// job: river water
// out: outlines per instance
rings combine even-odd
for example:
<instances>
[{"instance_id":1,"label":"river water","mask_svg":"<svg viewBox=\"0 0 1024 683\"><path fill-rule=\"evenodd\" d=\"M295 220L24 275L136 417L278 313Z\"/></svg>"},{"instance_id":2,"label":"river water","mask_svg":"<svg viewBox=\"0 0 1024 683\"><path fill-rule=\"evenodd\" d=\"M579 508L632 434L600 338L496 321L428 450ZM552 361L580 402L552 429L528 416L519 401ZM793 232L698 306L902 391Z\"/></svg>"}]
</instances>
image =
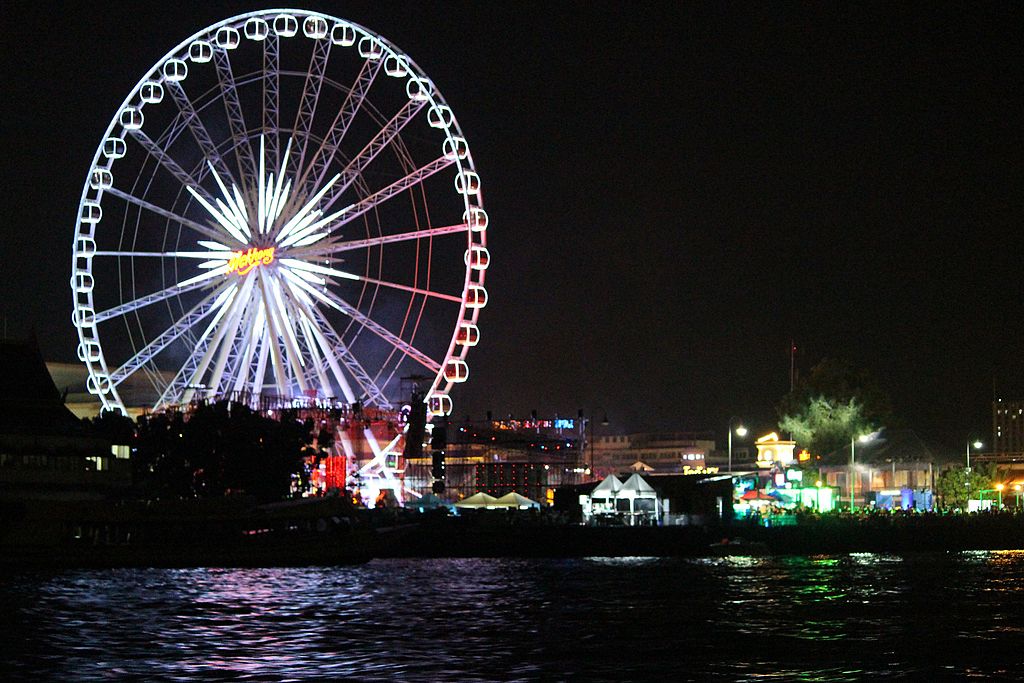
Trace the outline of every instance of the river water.
<instances>
[{"instance_id":1,"label":"river water","mask_svg":"<svg viewBox=\"0 0 1024 683\"><path fill-rule=\"evenodd\" d=\"M865 680L900 676L936 680L964 678L1020 680L1024 677L1024 550L938 554L695 559L660 558L376 560L357 567L284 569L105 570L13 575L0 578L3 679L93 680L126 677L154 680L231 679L269 680L392 679L427 681L516 680Z\"/></svg>"}]
</instances>

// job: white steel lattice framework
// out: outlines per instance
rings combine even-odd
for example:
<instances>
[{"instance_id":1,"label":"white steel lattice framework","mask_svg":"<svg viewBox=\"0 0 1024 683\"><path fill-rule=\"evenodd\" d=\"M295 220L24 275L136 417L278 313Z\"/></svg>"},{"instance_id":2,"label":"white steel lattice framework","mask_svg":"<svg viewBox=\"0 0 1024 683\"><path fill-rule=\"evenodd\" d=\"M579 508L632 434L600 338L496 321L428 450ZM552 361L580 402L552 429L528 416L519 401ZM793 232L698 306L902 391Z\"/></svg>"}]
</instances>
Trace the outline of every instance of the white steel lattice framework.
<instances>
[{"instance_id":1,"label":"white steel lattice framework","mask_svg":"<svg viewBox=\"0 0 1024 683\"><path fill-rule=\"evenodd\" d=\"M73 248L73 321L79 336L78 354L89 370L88 387L108 410L142 402L124 390L144 385L147 403L156 407L227 396L336 401L387 408L403 374L429 377L428 408L433 416L451 412L451 386L468 379L467 351L479 341L478 316L487 299L483 278L490 259L486 246L487 216L469 148L450 107L420 68L386 39L358 25L323 14L298 10L266 10L233 17L200 31L168 52L137 84L116 112L97 150L81 197ZM390 444L370 446L384 462Z\"/></svg>"}]
</instances>

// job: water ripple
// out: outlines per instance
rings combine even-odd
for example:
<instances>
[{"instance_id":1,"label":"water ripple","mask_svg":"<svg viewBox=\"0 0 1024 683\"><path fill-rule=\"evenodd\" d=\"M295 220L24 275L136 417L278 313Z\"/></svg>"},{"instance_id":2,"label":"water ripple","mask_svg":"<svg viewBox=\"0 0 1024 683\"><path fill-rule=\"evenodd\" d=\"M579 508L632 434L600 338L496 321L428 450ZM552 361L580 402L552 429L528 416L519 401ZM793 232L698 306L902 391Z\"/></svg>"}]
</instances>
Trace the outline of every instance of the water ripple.
<instances>
[{"instance_id":1,"label":"water ripple","mask_svg":"<svg viewBox=\"0 0 1024 683\"><path fill-rule=\"evenodd\" d=\"M284 680L357 678L441 681L568 679L686 679L847 681L898 676L1011 678L1024 670L1024 551L938 554L686 559L651 558L387 560L351 568L140 570L79 571L6 577L0 588L6 678L58 678L81 681L102 678Z\"/></svg>"}]
</instances>

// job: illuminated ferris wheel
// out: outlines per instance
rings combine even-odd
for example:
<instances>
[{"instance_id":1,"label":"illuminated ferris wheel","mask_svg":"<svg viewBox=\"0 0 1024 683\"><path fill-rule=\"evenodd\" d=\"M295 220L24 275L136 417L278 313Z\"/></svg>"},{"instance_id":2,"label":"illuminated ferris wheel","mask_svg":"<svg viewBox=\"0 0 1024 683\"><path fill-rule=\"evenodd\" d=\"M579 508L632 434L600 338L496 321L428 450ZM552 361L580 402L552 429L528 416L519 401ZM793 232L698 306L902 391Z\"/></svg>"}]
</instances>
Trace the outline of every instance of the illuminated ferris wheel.
<instances>
[{"instance_id":1,"label":"illuminated ferris wheel","mask_svg":"<svg viewBox=\"0 0 1024 683\"><path fill-rule=\"evenodd\" d=\"M296 10L267 10L236 16L202 30L172 49L144 75L116 112L96 152L83 192L75 229L72 284L79 357L89 368L88 387L107 409L126 410L125 387L143 387L147 405L159 407L227 396L295 400L334 400L384 408L394 403L403 375L426 376L428 408L434 416L451 412L451 386L468 379L467 351L479 341L478 314L488 300L483 278L489 262L480 180L454 114L431 81L413 61L384 38L356 24L318 13Z\"/></svg>"}]
</instances>

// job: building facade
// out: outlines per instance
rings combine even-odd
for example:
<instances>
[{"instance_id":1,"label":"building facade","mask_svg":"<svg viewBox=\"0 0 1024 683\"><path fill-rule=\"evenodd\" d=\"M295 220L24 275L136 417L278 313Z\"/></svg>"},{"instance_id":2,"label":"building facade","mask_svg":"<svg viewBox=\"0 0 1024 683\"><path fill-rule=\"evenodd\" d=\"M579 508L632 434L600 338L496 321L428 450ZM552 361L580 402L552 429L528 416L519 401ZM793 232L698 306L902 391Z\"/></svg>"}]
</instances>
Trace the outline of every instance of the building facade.
<instances>
[{"instance_id":1,"label":"building facade","mask_svg":"<svg viewBox=\"0 0 1024 683\"><path fill-rule=\"evenodd\" d=\"M1024 400L1011 400L997 399L992 403L993 419L993 452L997 455L1019 454L1024 453Z\"/></svg>"},{"instance_id":2,"label":"building facade","mask_svg":"<svg viewBox=\"0 0 1024 683\"><path fill-rule=\"evenodd\" d=\"M604 479L609 475L632 470L666 474L673 473L698 473L707 471L709 457L715 450L715 442L711 433L677 432L662 433L637 433L625 435L600 435L595 437L585 455L593 477Z\"/></svg>"}]
</instances>

